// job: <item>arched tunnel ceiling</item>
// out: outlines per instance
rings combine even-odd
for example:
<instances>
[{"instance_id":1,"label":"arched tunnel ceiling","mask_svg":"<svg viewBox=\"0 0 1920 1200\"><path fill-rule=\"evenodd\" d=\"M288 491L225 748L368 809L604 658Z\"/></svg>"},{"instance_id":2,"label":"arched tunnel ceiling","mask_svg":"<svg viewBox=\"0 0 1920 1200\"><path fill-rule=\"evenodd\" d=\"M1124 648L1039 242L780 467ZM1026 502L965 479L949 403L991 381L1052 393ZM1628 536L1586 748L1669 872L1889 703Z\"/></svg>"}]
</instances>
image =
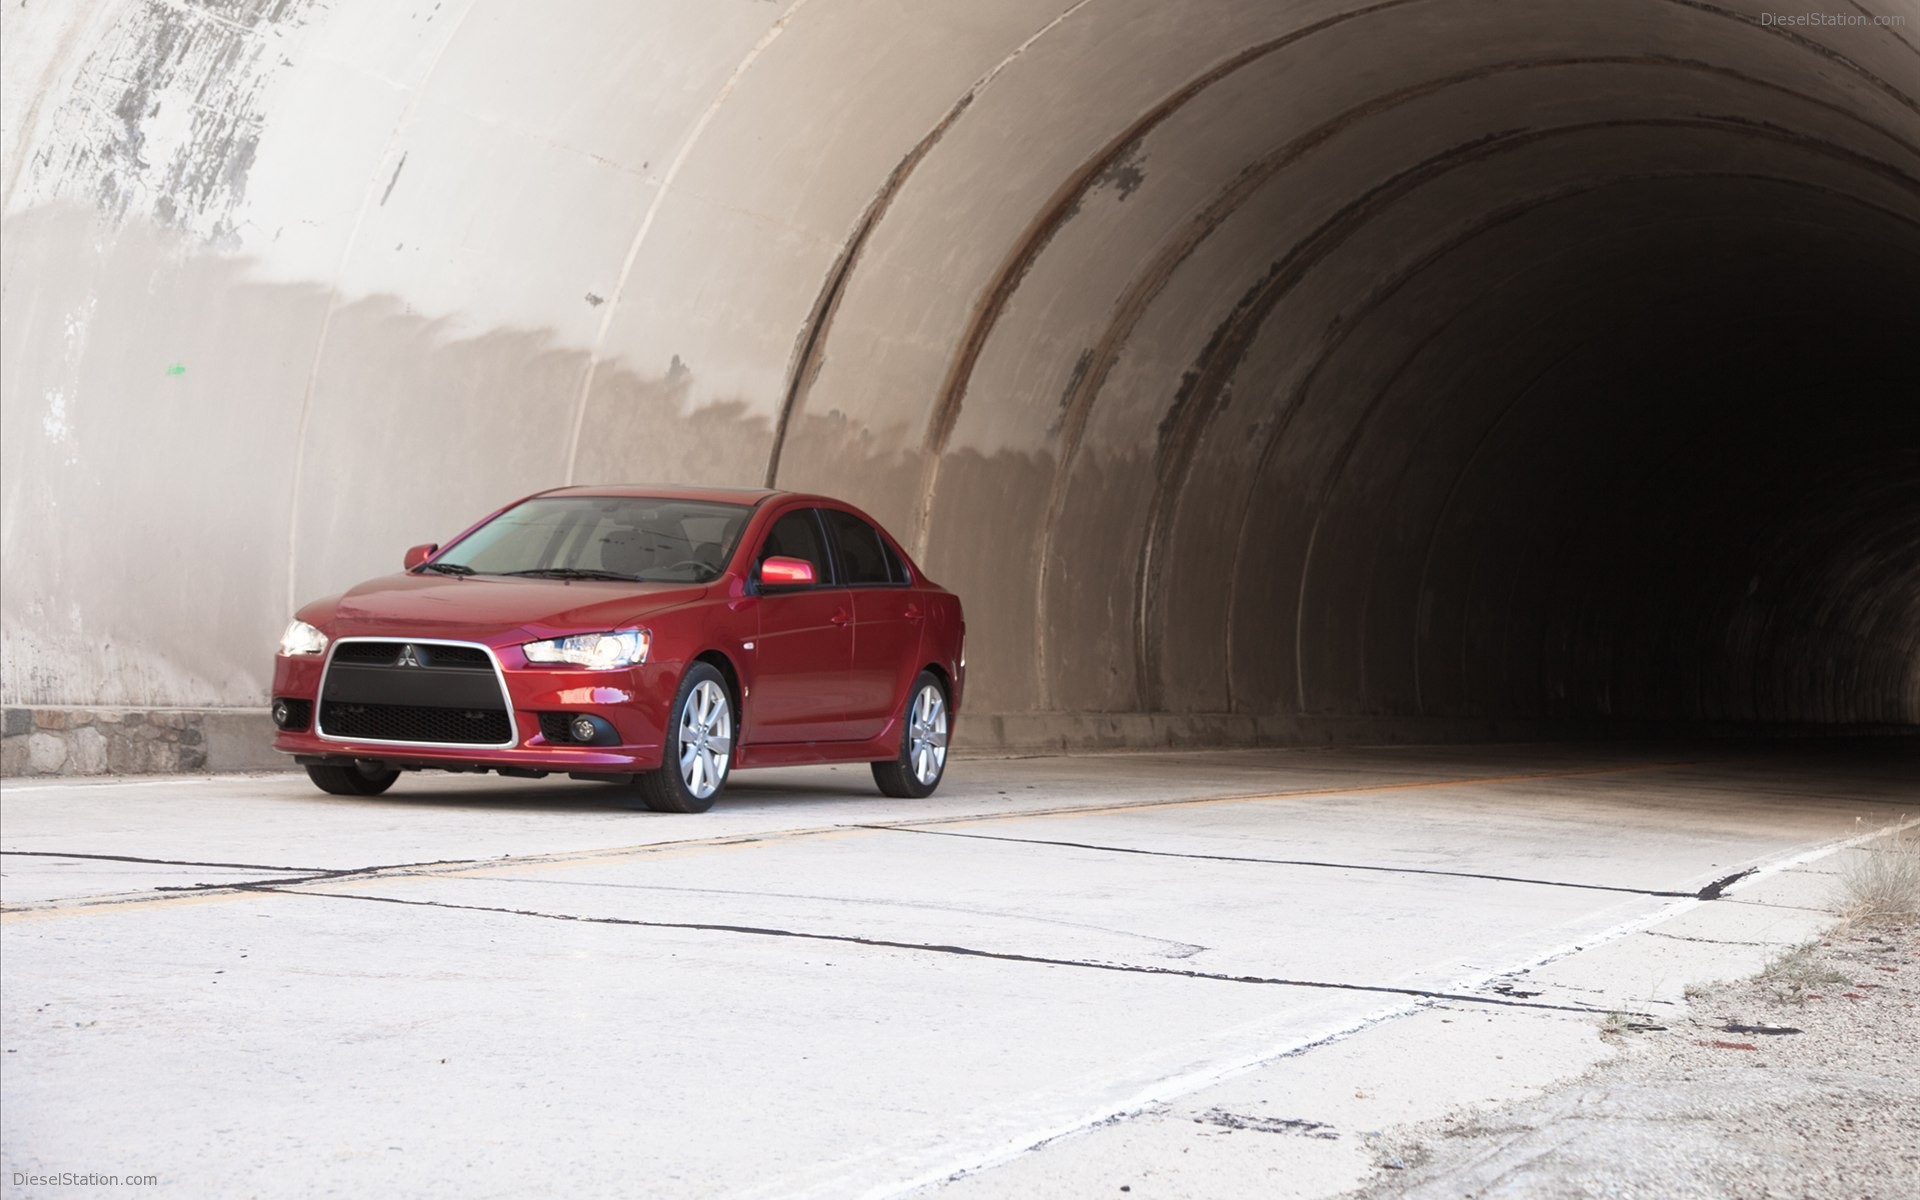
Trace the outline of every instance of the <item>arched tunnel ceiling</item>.
<instances>
[{"instance_id":1,"label":"arched tunnel ceiling","mask_svg":"<svg viewBox=\"0 0 1920 1200\"><path fill-rule=\"evenodd\" d=\"M828 490L869 508L967 601L976 713L1172 714L1272 734L1318 718L1394 722L1920 724L1920 154L1920 6L1901 0L1827 5L1853 23L1778 24L1762 2L1504 0L975 2L411 4L124 0L6 16L5 685L8 703L260 704L271 635L290 605L353 582L514 494L566 482L668 479Z\"/></svg>"}]
</instances>

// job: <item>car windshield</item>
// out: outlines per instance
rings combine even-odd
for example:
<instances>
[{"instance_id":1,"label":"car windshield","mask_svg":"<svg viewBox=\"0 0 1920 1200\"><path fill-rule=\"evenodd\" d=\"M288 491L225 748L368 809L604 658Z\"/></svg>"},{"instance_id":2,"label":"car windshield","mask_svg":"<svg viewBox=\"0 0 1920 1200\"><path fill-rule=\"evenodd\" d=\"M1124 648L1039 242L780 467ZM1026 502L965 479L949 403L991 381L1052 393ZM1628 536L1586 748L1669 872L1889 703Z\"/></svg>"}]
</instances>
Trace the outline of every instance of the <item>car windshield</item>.
<instances>
[{"instance_id":1,"label":"car windshield","mask_svg":"<svg viewBox=\"0 0 1920 1200\"><path fill-rule=\"evenodd\" d=\"M703 583L715 579L730 559L751 510L747 506L703 501L629 497L570 496L531 499L497 516L449 549L428 568L451 574L508 575L538 578Z\"/></svg>"}]
</instances>

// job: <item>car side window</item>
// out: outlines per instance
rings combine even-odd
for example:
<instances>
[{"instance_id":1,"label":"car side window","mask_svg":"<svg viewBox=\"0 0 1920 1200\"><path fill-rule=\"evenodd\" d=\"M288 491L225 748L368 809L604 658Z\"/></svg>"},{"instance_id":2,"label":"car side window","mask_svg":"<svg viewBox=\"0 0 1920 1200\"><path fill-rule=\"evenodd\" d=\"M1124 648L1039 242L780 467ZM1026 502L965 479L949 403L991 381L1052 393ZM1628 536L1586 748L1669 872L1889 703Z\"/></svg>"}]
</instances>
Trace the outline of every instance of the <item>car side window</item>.
<instances>
[{"instance_id":1,"label":"car side window","mask_svg":"<svg viewBox=\"0 0 1920 1200\"><path fill-rule=\"evenodd\" d=\"M801 559L813 565L816 581L824 583L833 578L815 509L802 509L785 514L776 520L769 531L755 560L756 566L770 557L778 556Z\"/></svg>"},{"instance_id":2,"label":"car side window","mask_svg":"<svg viewBox=\"0 0 1920 1200\"><path fill-rule=\"evenodd\" d=\"M880 540L882 552L887 560L892 583L902 585L909 585L913 583L912 577L900 554L883 536Z\"/></svg>"},{"instance_id":3,"label":"car side window","mask_svg":"<svg viewBox=\"0 0 1920 1200\"><path fill-rule=\"evenodd\" d=\"M851 586L882 585L904 581L904 572L896 579L893 558L883 539L873 527L855 515L838 510L822 510L834 533L845 575L845 582Z\"/></svg>"}]
</instances>

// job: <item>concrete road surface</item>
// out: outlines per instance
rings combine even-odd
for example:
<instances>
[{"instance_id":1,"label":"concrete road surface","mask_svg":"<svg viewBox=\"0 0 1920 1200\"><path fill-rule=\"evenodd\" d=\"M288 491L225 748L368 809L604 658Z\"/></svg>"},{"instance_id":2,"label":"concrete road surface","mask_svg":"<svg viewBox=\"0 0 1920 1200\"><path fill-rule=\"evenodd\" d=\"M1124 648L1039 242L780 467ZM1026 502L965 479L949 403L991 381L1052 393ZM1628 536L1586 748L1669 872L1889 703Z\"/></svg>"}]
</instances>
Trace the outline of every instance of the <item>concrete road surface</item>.
<instances>
[{"instance_id":1,"label":"concrete road surface","mask_svg":"<svg viewBox=\"0 0 1920 1200\"><path fill-rule=\"evenodd\" d=\"M1671 1012L1688 984L1746 973L1831 920L1823 855L1920 812L1916 759L1895 747L1786 751L1582 746L1166 753L954 762L941 793L923 802L880 798L862 768L743 773L713 813L688 817L628 811L607 785L411 775L380 799L327 797L295 774L25 784L4 787L4 1134L0 1178L5 1196L659 1196L1326 1195L1376 1171L1373 1134L1455 1104L1523 1095L1600 1057L1606 1014ZM61 1186L60 1174L123 1181Z\"/></svg>"}]
</instances>

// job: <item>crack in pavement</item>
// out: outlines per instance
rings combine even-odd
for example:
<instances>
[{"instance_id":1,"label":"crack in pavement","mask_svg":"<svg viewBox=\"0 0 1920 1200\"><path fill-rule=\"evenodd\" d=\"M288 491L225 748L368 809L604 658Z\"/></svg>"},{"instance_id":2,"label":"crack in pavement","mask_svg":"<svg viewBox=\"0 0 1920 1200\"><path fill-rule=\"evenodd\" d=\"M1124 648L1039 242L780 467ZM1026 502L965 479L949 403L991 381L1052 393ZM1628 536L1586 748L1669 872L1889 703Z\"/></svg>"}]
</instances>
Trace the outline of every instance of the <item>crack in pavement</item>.
<instances>
[{"instance_id":1,"label":"crack in pavement","mask_svg":"<svg viewBox=\"0 0 1920 1200\"><path fill-rule=\"evenodd\" d=\"M235 885L236 891L359 901L515 916L557 921L817 941L1002 961L1231 983L1391 995L1484 1006L1598 1014L1611 1011L1582 1005L1566 1005L1434 991L1427 989L1256 976L1242 976L1157 966L1059 958L958 946L860 937L856 935L713 923L655 921L634 918L602 917L330 891L306 891L269 881L254 885Z\"/></svg>"},{"instance_id":2,"label":"crack in pavement","mask_svg":"<svg viewBox=\"0 0 1920 1200\"><path fill-rule=\"evenodd\" d=\"M1421 868L1162 851L1131 847L972 833L897 825L852 824L754 835L644 844L640 846L479 859L436 860L335 869L212 862L70 852L0 850L0 855L104 861L288 873L292 878L203 882L181 885L158 885L147 891L78 898L53 905L0 906L0 913L15 913L50 908L97 908L145 901L154 893L180 895L252 890L257 885L315 883L443 868L482 868L522 866L626 854L643 854L695 845L753 845L856 829L869 832L906 833L1171 858L1461 878L1665 898L1719 900L1728 886L1756 872L1752 867L1719 879L1692 893Z\"/></svg>"},{"instance_id":3,"label":"crack in pavement","mask_svg":"<svg viewBox=\"0 0 1920 1200\"><path fill-rule=\"evenodd\" d=\"M445 867L470 867L511 860L456 859L367 866L345 869L315 871L311 874L289 879L282 879L156 886L153 890L157 892L185 893L206 891L253 890L255 886L335 881L361 876L381 876L389 873ZM276 871L282 868L265 868Z\"/></svg>"},{"instance_id":4,"label":"crack in pavement","mask_svg":"<svg viewBox=\"0 0 1920 1200\"><path fill-rule=\"evenodd\" d=\"M680 896L719 896L757 900L793 900L870 909L881 908L961 914L972 917L985 917L1093 932L1134 940L1150 942L1170 948L1164 957L1189 958L1210 948L1205 945L1093 923L1045 916L1029 912L998 910L972 905L800 892L789 892L736 888L707 888L676 885L622 883L603 880L570 880L546 877L529 880L479 871L444 876L448 879L484 883L532 883L544 887L649 892ZM301 882L266 880L263 884Z\"/></svg>"},{"instance_id":5,"label":"crack in pavement","mask_svg":"<svg viewBox=\"0 0 1920 1200\"><path fill-rule=\"evenodd\" d=\"M1742 906L1791 911L1816 913L1828 916L1837 916L1833 909L1811 906L1743 899L1727 898L1728 903Z\"/></svg>"},{"instance_id":6,"label":"crack in pavement","mask_svg":"<svg viewBox=\"0 0 1920 1200\"><path fill-rule=\"evenodd\" d=\"M953 824L1070 815L1102 815L1122 811L1249 801L1297 799L1315 796L1505 784L1688 767L1690 762L1657 762L1557 772L1410 780L1380 784L1313 787L1300 789L1167 798L1121 803L1103 803L934 817L885 825L844 824L709 838L676 839L639 845L526 855L503 855L499 859L447 860L330 870L247 864L194 863L126 856L63 854L54 852L0 851L40 857L93 858L111 861L285 872L299 877L257 881L263 883L298 883L336 880L354 876L449 867L508 864L533 865L590 858L642 854L700 846L754 845L828 835L848 829L888 832L935 832L955 836L971 836L950 831L913 828L921 824ZM69 898L60 901L0 906L0 915L11 917L34 913L101 911L153 900L150 891ZM164 886L151 889L172 899L246 889L248 881L223 881L182 887ZM1670 893L1646 892L1640 894L1664 896ZM1570 888L1595 885L1559 884Z\"/></svg>"},{"instance_id":7,"label":"crack in pavement","mask_svg":"<svg viewBox=\"0 0 1920 1200\"><path fill-rule=\"evenodd\" d=\"M184 866L242 870L272 871L299 874L324 874L328 869L313 867L290 867L245 863L233 863L164 859L123 855L46 851L0 850L0 856L37 857L122 862L149 865Z\"/></svg>"},{"instance_id":8,"label":"crack in pavement","mask_svg":"<svg viewBox=\"0 0 1920 1200\"><path fill-rule=\"evenodd\" d=\"M891 825L860 825L852 827L876 831L918 834L1183 859L1434 876L1608 892L1660 898L1719 900L1728 886L1756 872L1753 867L1718 879L1695 892L1639 888L1427 868L1345 863L1317 860L1298 860L1167 851L1113 845L971 833Z\"/></svg>"},{"instance_id":9,"label":"crack in pavement","mask_svg":"<svg viewBox=\"0 0 1920 1200\"><path fill-rule=\"evenodd\" d=\"M133 893L115 893L70 898L54 902L0 906L0 914L86 910L152 900L154 892L167 893L170 898L245 890L249 884L299 883L439 869L506 868L568 863L603 858L637 856L694 848L748 846L825 836L843 832L848 826L835 825L771 831L757 834L698 837L607 847L592 847L576 850L503 855L489 858L435 860L335 869L246 864L190 863L177 864L293 873L297 878L207 882L188 885L163 885ZM0 851L0 854L25 854L46 857L88 857L175 866L172 860L23 851Z\"/></svg>"},{"instance_id":10,"label":"crack in pavement","mask_svg":"<svg viewBox=\"0 0 1920 1200\"><path fill-rule=\"evenodd\" d=\"M131 861L159 865L230 866L248 870L284 871L294 874L291 878L206 882L183 885L160 885L138 891L90 895L46 902L0 905L0 915L15 919L34 914L54 914L105 910L156 903L155 893L165 894L169 901L190 896L243 895L273 885L340 881L360 876L380 877L389 873L444 867L472 866L498 860L437 860L413 863L381 865L336 870L278 867L250 864L174 863L169 860L138 859L99 855L53 855L49 852L8 852L1 853L61 857L100 858L116 861Z\"/></svg>"},{"instance_id":11,"label":"crack in pavement","mask_svg":"<svg viewBox=\"0 0 1920 1200\"><path fill-rule=\"evenodd\" d=\"M1655 930L1640 931L1648 936L1695 943L1752 947L1768 947L1776 943L1709 938L1663 932Z\"/></svg>"},{"instance_id":12,"label":"crack in pavement","mask_svg":"<svg viewBox=\"0 0 1920 1200\"><path fill-rule=\"evenodd\" d=\"M1234 1113L1216 1106L1192 1118L1193 1123L1213 1124L1232 1130L1245 1130L1269 1133L1302 1135L1323 1140L1338 1140L1340 1135L1330 1124L1298 1118L1276 1118Z\"/></svg>"},{"instance_id":13,"label":"crack in pavement","mask_svg":"<svg viewBox=\"0 0 1920 1200\"><path fill-rule=\"evenodd\" d=\"M1495 786L1660 771L1697 765L1691 760L1651 762L1553 772L1409 779L1371 784L1348 784L1126 801L1109 801L1044 808L928 817L901 821L885 826L850 825L845 827L903 830L917 826L963 824L1061 816L1097 816L1146 810L1263 801L1288 801L1328 796L1445 789L1464 786ZM1026 757L1045 758L1052 755L1034 755Z\"/></svg>"}]
</instances>

